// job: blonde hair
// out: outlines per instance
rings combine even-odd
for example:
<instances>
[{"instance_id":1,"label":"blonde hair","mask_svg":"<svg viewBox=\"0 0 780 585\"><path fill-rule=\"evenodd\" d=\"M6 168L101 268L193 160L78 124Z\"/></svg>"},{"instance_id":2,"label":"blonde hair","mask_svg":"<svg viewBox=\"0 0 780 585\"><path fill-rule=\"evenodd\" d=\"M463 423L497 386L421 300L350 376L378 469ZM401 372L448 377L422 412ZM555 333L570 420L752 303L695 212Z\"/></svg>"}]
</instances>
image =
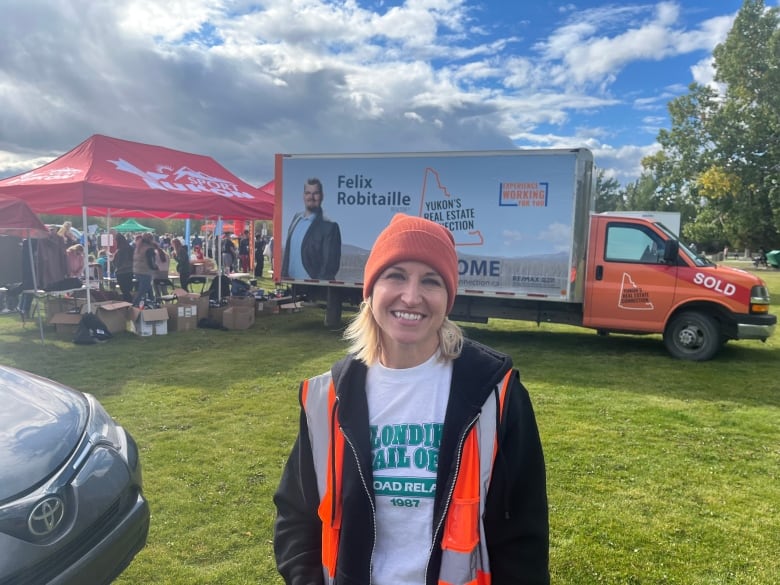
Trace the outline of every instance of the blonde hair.
<instances>
[{"instance_id":1,"label":"blonde hair","mask_svg":"<svg viewBox=\"0 0 780 585\"><path fill-rule=\"evenodd\" d=\"M59 236L64 237L67 235L73 235L71 231L72 223L69 221L65 221L61 226L57 233Z\"/></svg>"},{"instance_id":2,"label":"blonde hair","mask_svg":"<svg viewBox=\"0 0 780 585\"><path fill-rule=\"evenodd\" d=\"M370 297L361 303L359 311L346 328L344 335L345 340L350 342L348 352L354 354L356 358L362 361L369 366L378 362L382 354L381 341L381 330L373 315L370 305L371 301ZM443 361L453 360L458 357L462 351L464 336L460 327L446 317L438 331L440 356Z\"/></svg>"}]
</instances>

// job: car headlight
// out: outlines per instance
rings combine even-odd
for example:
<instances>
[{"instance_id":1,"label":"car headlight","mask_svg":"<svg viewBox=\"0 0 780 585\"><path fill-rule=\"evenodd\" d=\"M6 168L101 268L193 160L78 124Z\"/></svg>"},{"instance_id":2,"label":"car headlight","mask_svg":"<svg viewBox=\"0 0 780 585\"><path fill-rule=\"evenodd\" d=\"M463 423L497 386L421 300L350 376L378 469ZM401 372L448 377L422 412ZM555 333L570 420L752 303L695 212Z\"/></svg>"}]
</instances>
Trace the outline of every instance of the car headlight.
<instances>
[{"instance_id":1,"label":"car headlight","mask_svg":"<svg viewBox=\"0 0 780 585\"><path fill-rule=\"evenodd\" d=\"M129 465L128 456L128 449L126 435L123 430L106 411L93 395L84 393L90 405L90 415L85 434L89 443L90 448L82 450L80 457L73 464L73 469L78 469L91 450L98 446L113 448Z\"/></svg>"}]
</instances>

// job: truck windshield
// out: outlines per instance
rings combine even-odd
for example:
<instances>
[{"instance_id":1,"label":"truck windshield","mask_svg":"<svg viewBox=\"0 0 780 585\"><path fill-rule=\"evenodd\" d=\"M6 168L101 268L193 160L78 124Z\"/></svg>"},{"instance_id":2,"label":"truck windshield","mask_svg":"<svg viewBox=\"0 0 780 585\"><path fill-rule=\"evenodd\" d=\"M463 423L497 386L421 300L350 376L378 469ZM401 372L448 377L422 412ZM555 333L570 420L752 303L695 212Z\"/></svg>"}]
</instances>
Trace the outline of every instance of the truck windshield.
<instances>
[{"instance_id":1,"label":"truck windshield","mask_svg":"<svg viewBox=\"0 0 780 585\"><path fill-rule=\"evenodd\" d=\"M659 222L655 222L655 225L660 229L671 239L677 239L679 242L679 251L692 262L696 266L714 266L712 262L702 255L701 256L696 252L692 251L689 247L679 240L677 236L672 232L663 224Z\"/></svg>"}]
</instances>

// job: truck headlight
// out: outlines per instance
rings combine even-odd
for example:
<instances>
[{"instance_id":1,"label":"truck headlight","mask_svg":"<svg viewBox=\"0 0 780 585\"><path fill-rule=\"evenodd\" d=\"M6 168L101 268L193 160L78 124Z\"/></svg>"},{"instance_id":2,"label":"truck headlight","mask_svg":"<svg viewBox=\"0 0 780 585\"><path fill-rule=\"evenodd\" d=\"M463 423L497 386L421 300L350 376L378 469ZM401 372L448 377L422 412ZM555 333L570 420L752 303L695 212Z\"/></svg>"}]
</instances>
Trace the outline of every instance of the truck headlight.
<instances>
[{"instance_id":1,"label":"truck headlight","mask_svg":"<svg viewBox=\"0 0 780 585\"><path fill-rule=\"evenodd\" d=\"M763 285L757 285L752 287L750 301L750 314L769 314L770 299L768 289Z\"/></svg>"}]
</instances>

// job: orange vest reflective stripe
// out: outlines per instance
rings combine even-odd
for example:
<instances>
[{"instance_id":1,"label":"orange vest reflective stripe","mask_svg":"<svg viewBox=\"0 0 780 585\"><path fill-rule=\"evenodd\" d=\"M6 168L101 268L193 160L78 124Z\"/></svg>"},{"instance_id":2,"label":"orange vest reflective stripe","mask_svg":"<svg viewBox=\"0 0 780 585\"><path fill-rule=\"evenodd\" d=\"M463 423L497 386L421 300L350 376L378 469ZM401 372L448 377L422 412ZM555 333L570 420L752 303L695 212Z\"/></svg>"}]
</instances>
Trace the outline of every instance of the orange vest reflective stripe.
<instances>
[{"instance_id":1,"label":"orange vest reflective stripe","mask_svg":"<svg viewBox=\"0 0 780 585\"><path fill-rule=\"evenodd\" d=\"M487 399L476 422L464 439L457 476L450 500L443 533L439 585L490 585L491 579L483 524L484 508L498 446L498 430L495 423L502 416L506 394L512 374L511 369L503 378L499 392L498 405L492 395ZM344 447L344 435L331 426L336 423L335 406L336 402L335 389L329 372L303 382L301 400L306 415L320 499L318 514L322 522L322 563L325 582L331 585L335 580L342 515L341 496Z\"/></svg>"},{"instance_id":2,"label":"orange vest reflective stripe","mask_svg":"<svg viewBox=\"0 0 780 585\"><path fill-rule=\"evenodd\" d=\"M442 557L438 585L490 585L491 577L483 521L486 499L498 446L498 430L495 423L502 417L508 387L512 374L511 369L503 378L497 403L489 398L483 406L479 419L466 436L462 450L458 472L446 520L442 542Z\"/></svg>"},{"instance_id":3,"label":"orange vest reflective stripe","mask_svg":"<svg viewBox=\"0 0 780 585\"><path fill-rule=\"evenodd\" d=\"M306 415L320 498L318 514L322 523L322 563L325 582L330 584L334 582L337 563L342 514L341 497L344 444L344 435L336 429L332 432L331 425L335 423L335 406L336 400L335 389L329 373L304 381L301 392L301 399Z\"/></svg>"}]
</instances>

